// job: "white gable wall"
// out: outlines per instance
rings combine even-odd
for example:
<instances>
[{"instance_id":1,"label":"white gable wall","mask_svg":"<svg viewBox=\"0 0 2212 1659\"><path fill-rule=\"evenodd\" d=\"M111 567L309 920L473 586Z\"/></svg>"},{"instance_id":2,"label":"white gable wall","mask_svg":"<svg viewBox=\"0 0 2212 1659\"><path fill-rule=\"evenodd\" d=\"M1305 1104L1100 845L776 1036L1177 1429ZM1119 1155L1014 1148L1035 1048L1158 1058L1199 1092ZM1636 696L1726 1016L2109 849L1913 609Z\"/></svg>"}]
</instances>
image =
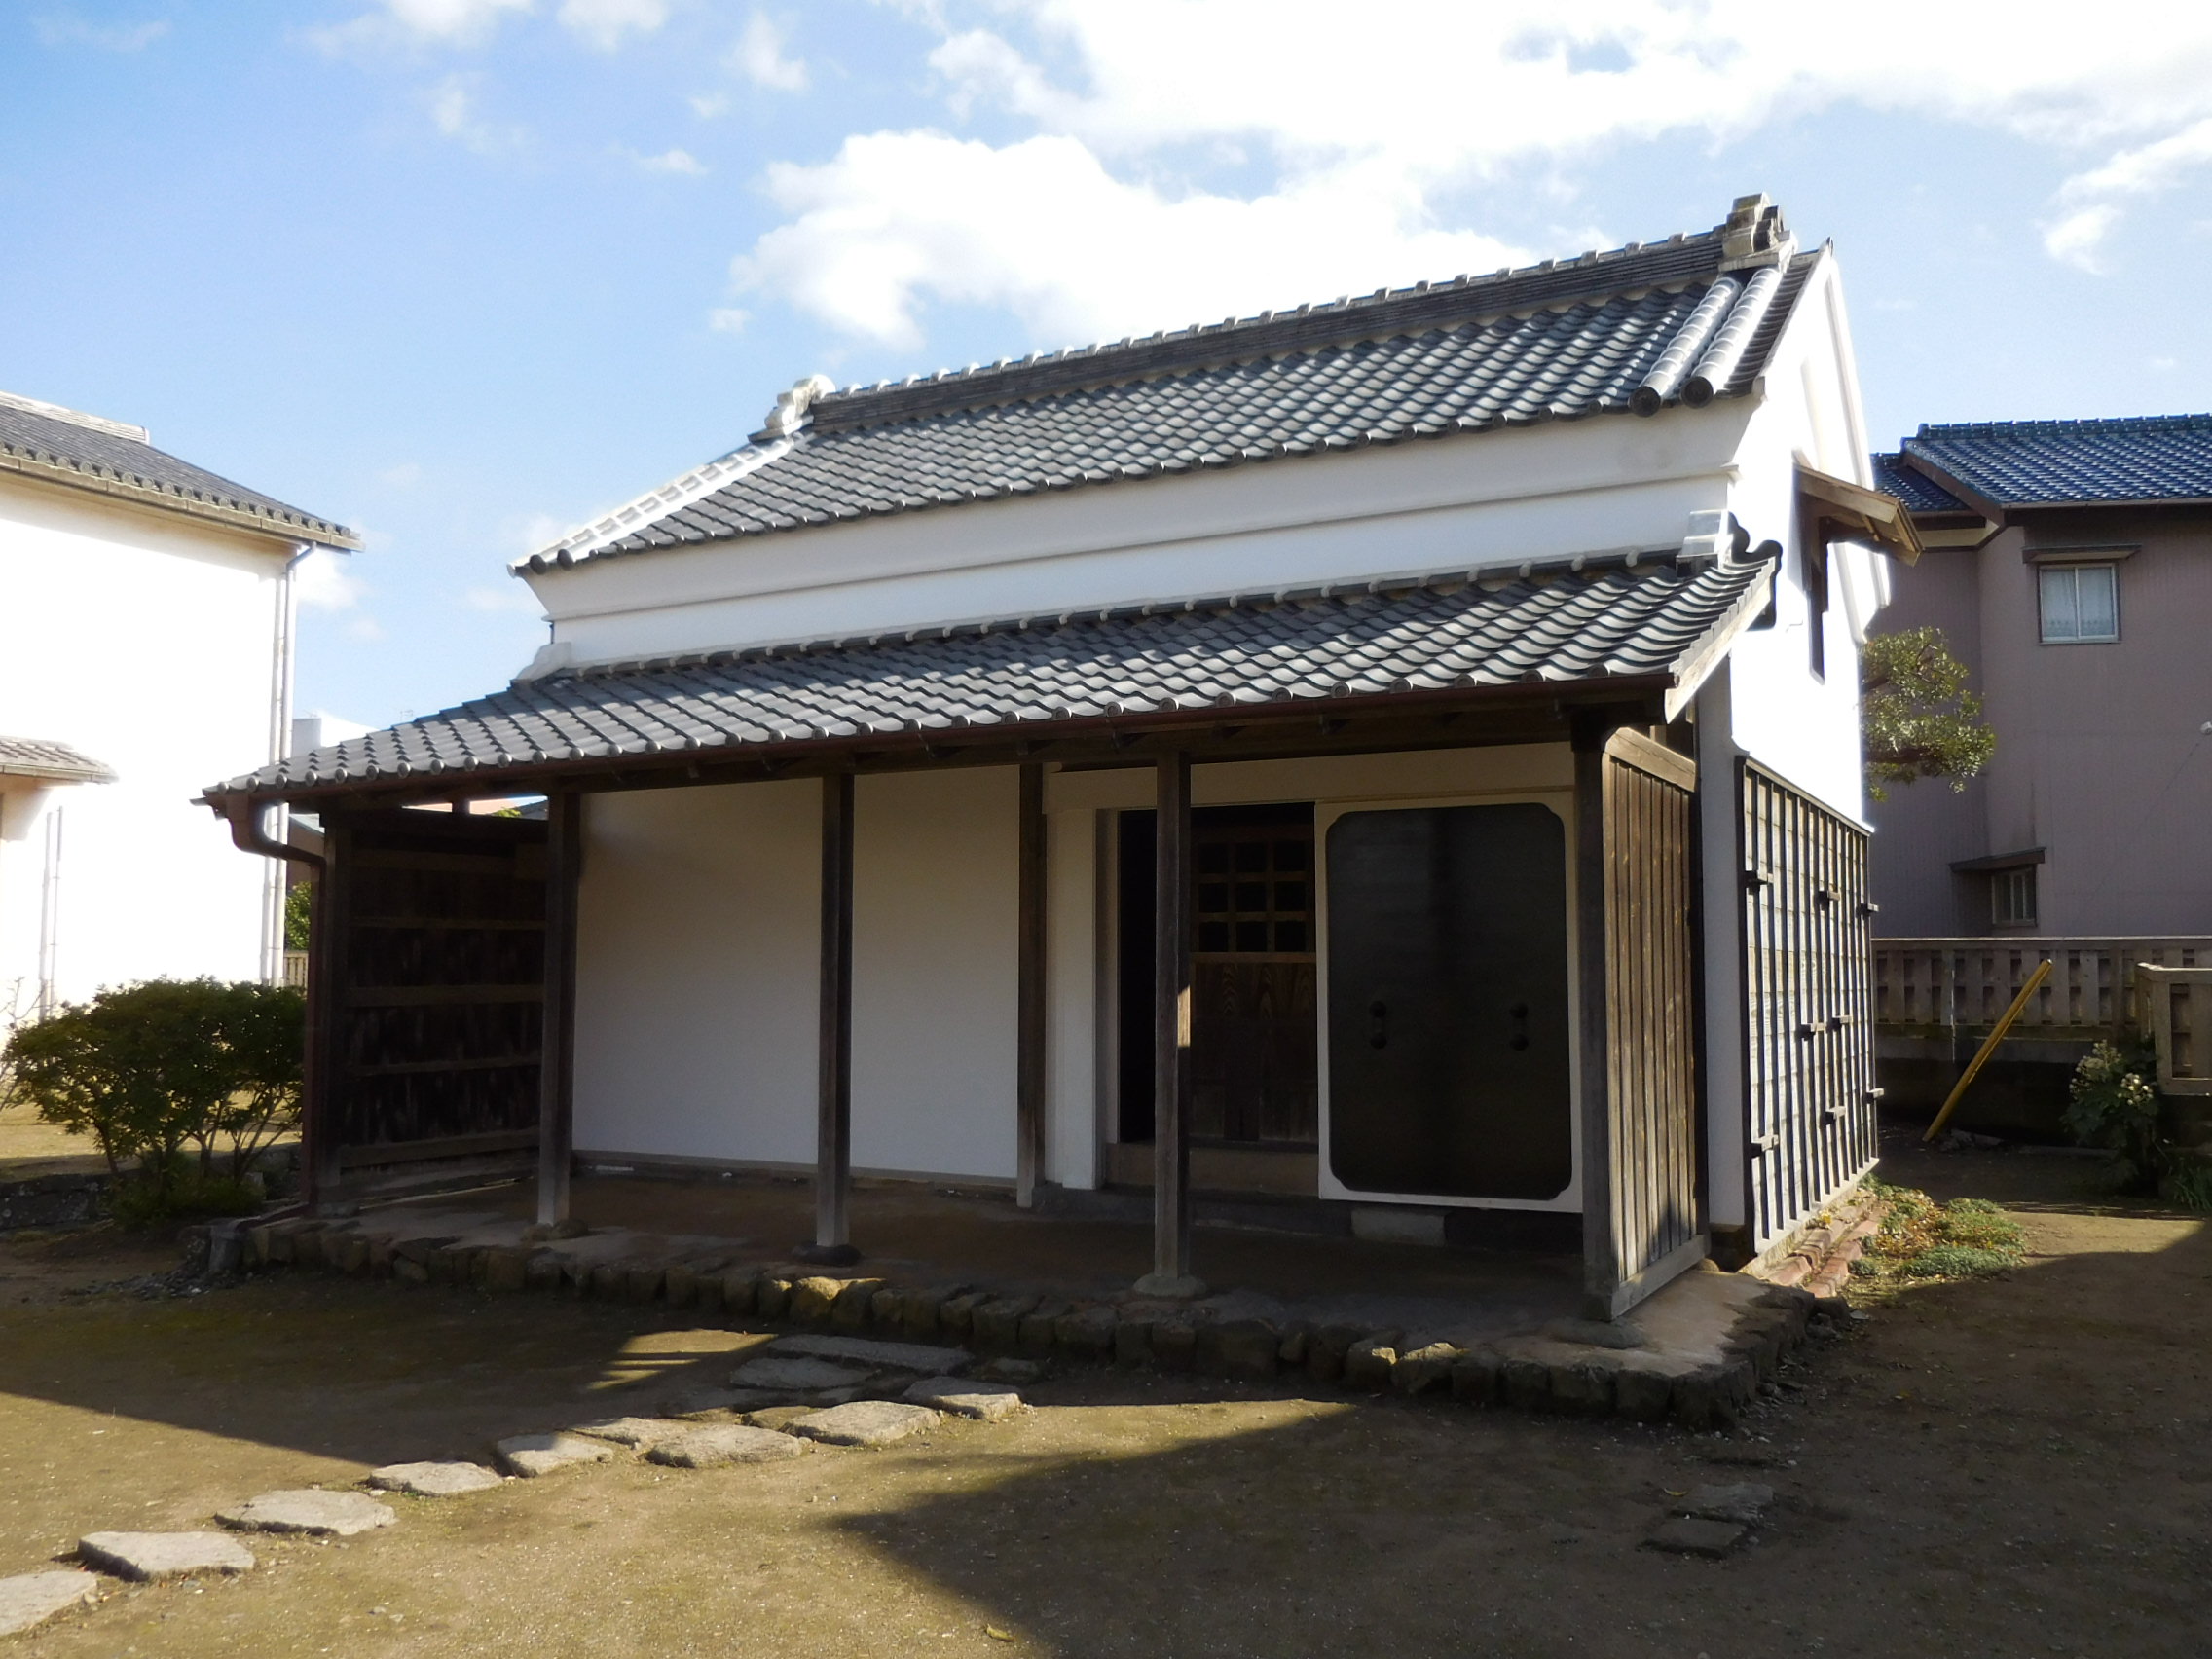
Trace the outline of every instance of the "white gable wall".
<instances>
[{"instance_id":1,"label":"white gable wall","mask_svg":"<svg viewBox=\"0 0 2212 1659\"><path fill-rule=\"evenodd\" d=\"M116 771L118 783L52 788L32 796L14 789L0 832L0 1018L35 989L49 813L62 814L55 989L64 1000L85 998L103 986L154 977L259 977L263 892L276 866L236 852L221 822L192 802L209 779L236 774L269 759L275 612L288 546L159 511L113 503L92 494L0 476L0 734L62 741Z\"/></svg>"},{"instance_id":2,"label":"white gable wall","mask_svg":"<svg viewBox=\"0 0 2212 1659\"><path fill-rule=\"evenodd\" d=\"M549 610L559 661L594 663L1182 598L1260 591L1623 549L1671 549L1687 535L1692 514L1724 504L1749 406L1738 400L1643 420L1618 416L1252 463L1220 473L1146 479L586 562L526 577Z\"/></svg>"}]
</instances>

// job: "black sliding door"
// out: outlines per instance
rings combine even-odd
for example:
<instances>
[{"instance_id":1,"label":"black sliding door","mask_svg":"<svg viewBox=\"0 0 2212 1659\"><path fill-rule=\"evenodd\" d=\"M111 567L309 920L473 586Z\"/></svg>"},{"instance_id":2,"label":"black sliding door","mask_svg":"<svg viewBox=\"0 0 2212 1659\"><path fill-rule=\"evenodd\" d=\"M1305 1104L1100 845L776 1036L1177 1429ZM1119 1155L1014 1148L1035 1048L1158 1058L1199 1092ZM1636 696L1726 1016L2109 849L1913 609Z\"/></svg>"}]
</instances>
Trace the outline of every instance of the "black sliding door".
<instances>
[{"instance_id":1,"label":"black sliding door","mask_svg":"<svg viewBox=\"0 0 2212 1659\"><path fill-rule=\"evenodd\" d=\"M1327 1154L1336 1179L1354 1191L1544 1200L1564 1191L1572 1173L1565 825L1540 804L1354 811L1337 819L1327 836L1329 1124Z\"/></svg>"}]
</instances>

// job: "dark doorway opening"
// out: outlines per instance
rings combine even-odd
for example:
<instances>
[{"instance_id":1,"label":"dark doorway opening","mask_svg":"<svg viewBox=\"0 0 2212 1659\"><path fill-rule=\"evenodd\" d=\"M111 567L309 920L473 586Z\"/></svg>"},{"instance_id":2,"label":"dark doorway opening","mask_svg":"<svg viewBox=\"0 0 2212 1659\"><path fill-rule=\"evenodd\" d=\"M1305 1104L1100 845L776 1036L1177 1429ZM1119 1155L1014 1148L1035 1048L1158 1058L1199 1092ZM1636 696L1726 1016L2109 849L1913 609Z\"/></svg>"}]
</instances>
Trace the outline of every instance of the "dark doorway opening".
<instances>
[{"instance_id":1,"label":"dark doorway opening","mask_svg":"<svg viewBox=\"0 0 2212 1659\"><path fill-rule=\"evenodd\" d=\"M1193 1141L1203 1144L1312 1151L1317 1145L1318 1122L1313 808L1309 802L1197 809L1194 820ZM1154 977L1154 813L1121 813L1118 828L1119 1086L1118 1140L1137 1143L1153 1139L1152 1008Z\"/></svg>"}]
</instances>

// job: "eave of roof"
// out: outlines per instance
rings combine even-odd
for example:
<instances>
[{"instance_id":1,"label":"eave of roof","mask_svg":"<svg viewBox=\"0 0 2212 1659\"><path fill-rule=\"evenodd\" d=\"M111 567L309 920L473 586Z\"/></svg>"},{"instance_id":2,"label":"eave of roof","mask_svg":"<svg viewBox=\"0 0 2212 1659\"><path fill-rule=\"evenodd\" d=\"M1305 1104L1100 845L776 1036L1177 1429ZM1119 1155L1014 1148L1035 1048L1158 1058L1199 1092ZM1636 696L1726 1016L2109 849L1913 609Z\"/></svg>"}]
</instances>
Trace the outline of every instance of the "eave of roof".
<instances>
[{"instance_id":1,"label":"eave of roof","mask_svg":"<svg viewBox=\"0 0 2212 1659\"><path fill-rule=\"evenodd\" d=\"M142 429L0 392L0 470L29 481L57 485L291 542L356 550L362 543L352 531L236 484L150 445Z\"/></svg>"},{"instance_id":2,"label":"eave of roof","mask_svg":"<svg viewBox=\"0 0 2212 1659\"><path fill-rule=\"evenodd\" d=\"M1591 557L1515 572L1454 572L1333 588L1143 607L604 667L549 678L210 787L205 798L220 811L256 800L434 798L539 787L645 787L648 782L725 781L769 775L794 762L878 767L940 763L948 746L1005 761L1078 739L1117 750L1137 734L1378 714L1438 714L1506 705L1651 697L1669 718L1765 603L1772 563L1679 559L1672 552Z\"/></svg>"},{"instance_id":3,"label":"eave of roof","mask_svg":"<svg viewBox=\"0 0 2212 1659\"><path fill-rule=\"evenodd\" d=\"M2198 509L2212 504L2212 414L2107 419L1925 424L1900 447L1901 461L1989 518L2064 509Z\"/></svg>"},{"instance_id":4,"label":"eave of roof","mask_svg":"<svg viewBox=\"0 0 2212 1659\"><path fill-rule=\"evenodd\" d=\"M108 783L116 780L115 771L72 747L55 741L0 736L0 777L18 777L55 783Z\"/></svg>"}]
</instances>

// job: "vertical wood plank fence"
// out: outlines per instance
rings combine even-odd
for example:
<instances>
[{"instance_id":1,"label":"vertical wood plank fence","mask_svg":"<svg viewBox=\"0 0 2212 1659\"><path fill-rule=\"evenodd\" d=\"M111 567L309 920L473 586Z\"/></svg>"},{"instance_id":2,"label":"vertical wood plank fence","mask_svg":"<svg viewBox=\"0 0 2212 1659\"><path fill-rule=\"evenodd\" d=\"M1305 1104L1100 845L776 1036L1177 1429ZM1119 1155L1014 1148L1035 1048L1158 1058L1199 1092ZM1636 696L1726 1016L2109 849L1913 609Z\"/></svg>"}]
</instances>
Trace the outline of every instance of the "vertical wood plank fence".
<instances>
[{"instance_id":1,"label":"vertical wood plank fence","mask_svg":"<svg viewBox=\"0 0 2212 1659\"><path fill-rule=\"evenodd\" d=\"M1755 1253L1781 1240L1830 1197L1870 1168L1877 1156L1870 922L1866 881L1867 837L1863 830L1748 759L1739 772L1747 1085L1750 1112L1746 1210Z\"/></svg>"}]
</instances>

